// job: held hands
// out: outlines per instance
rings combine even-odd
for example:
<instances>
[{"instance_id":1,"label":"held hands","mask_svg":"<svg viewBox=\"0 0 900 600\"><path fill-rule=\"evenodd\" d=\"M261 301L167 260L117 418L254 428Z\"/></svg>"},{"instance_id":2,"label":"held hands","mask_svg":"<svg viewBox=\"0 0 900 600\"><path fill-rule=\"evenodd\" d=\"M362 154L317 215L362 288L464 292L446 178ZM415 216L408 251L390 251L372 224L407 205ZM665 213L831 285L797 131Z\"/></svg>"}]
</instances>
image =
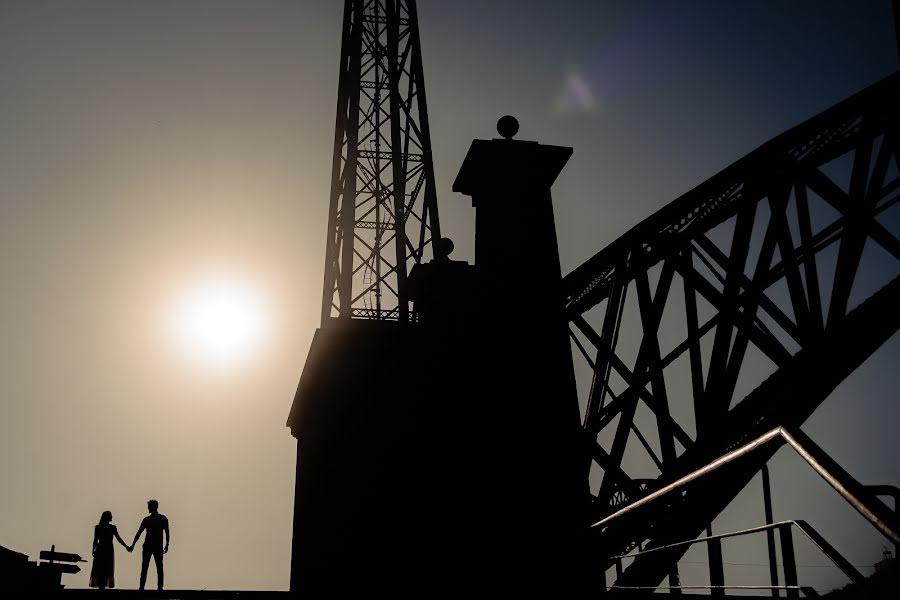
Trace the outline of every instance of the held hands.
<instances>
[{"instance_id":1,"label":"held hands","mask_svg":"<svg viewBox=\"0 0 900 600\"><path fill-rule=\"evenodd\" d=\"M132 553L133 552L134 544L133 544L129 546L126 546L127 551L130 553Z\"/></svg>"}]
</instances>

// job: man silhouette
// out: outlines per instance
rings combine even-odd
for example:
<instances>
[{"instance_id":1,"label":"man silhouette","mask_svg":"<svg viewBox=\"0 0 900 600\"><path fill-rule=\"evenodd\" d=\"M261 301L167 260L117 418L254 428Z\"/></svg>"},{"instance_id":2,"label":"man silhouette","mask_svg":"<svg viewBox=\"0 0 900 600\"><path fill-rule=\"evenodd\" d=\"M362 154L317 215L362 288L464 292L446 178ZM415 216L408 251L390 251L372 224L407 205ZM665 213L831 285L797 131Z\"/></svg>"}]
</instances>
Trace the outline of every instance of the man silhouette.
<instances>
[{"instance_id":1,"label":"man silhouette","mask_svg":"<svg viewBox=\"0 0 900 600\"><path fill-rule=\"evenodd\" d=\"M158 502L150 499L147 504L149 515L143 519L139 529L136 534L129 550L131 552L142 533L146 531L145 539L142 550L142 563L139 589L144 591L150 559L151 555L155 560L159 590L163 590L164 580L163 556L168 550L170 537L168 520L166 516L158 513ZM165 534L165 544L163 544L163 534Z\"/></svg>"}]
</instances>

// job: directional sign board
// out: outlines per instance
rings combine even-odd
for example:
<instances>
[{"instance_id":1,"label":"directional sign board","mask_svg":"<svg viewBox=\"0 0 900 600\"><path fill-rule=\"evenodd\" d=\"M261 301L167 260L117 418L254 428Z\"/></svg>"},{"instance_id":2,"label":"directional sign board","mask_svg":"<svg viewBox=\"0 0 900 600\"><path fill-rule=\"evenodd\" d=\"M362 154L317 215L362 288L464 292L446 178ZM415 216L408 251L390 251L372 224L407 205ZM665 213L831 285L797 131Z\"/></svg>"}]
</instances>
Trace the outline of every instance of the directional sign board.
<instances>
[{"instance_id":1,"label":"directional sign board","mask_svg":"<svg viewBox=\"0 0 900 600\"><path fill-rule=\"evenodd\" d=\"M49 551L45 550L40 552L40 559L47 562L40 563L39 567L49 573L53 573L55 582L58 584L62 573L78 573L82 570L78 565L70 563L82 562L86 562L79 554L71 553L57 552L54 544Z\"/></svg>"},{"instance_id":2,"label":"directional sign board","mask_svg":"<svg viewBox=\"0 0 900 600\"><path fill-rule=\"evenodd\" d=\"M78 565L62 563L41 563L39 566L42 568L50 569L50 570L61 573L78 573L82 570Z\"/></svg>"},{"instance_id":3,"label":"directional sign board","mask_svg":"<svg viewBox=\"0 0 900 600\"><path fill-rule=\"evenodd\" d=\"M80 555L73 553L68 553L56 552L55 550L45 551L40 551L40 559L55 562L86 562Z\"/></svg>"}]
</instances>

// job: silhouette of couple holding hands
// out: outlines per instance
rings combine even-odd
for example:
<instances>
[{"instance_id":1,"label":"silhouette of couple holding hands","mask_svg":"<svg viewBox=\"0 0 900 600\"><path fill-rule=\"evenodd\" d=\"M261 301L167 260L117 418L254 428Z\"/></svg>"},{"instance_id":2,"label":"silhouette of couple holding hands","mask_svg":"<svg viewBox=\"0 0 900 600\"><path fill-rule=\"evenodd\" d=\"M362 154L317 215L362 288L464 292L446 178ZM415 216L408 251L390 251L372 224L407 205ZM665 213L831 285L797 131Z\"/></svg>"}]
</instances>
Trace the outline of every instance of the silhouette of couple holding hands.
<instances>
[{"instance_id":1,"label":"silhouette of couple holding hands","mask_svg":"<svg viewBox=\"0 0 900 600\"><path fill-rule=\"evenodd\" d=\"M141 534L146 532L142 552L142 563L139 589L144 590L151 556L156 563L158 589L162 591L164 582L163 556L168 550L170 537L168 519L158 512L158 502L150 499L147 504L149 515L143 519L131 545L127 545L119 535L116 526L112 524L112 512L103 511L99 522L95 527L92 552L93 562L88 586L102 589L115 587L114 573L115 567L113 543L114 538L131 553Z\"/></svg>"}]
</instances>

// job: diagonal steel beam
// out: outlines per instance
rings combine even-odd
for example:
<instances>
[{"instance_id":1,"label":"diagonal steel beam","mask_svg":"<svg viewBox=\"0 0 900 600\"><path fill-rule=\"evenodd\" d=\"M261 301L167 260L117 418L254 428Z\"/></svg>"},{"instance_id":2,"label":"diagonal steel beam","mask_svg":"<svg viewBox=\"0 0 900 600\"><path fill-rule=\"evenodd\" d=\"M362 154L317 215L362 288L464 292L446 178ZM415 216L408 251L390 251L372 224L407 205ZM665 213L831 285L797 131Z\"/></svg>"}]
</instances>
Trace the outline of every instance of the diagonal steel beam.
<instances>
[{"instance_id":1,"label":"diagonal steel beam","mask_svg":"<svg viewBox=\"0 0 900 600\"><path fill-rule=\"evenodd\" d=\"M900 328L900 313L895 307L900 304L900 276L849 312L816 344L802 349L734 408L720 425L719 436L699 440L678 457L677 465L659 478L651 493L708 464L728 451L748 442L774 428L799 428L836 387ZM638 522L627 518L629 528L608 530L603 539L608 548L627 548L628 541L642 535L651 541L644 547L650 548L697 537L705 527L749 482L775 451L766 449L751 457L740 457L740 466L722 475L712 475L696 489L664 512L665 518ZM669 562L636 562L624 572L625 583L656 586L667 576ZM668 560L677 560L677 556L669 555Z\"/></svg>"}]
</instances>

